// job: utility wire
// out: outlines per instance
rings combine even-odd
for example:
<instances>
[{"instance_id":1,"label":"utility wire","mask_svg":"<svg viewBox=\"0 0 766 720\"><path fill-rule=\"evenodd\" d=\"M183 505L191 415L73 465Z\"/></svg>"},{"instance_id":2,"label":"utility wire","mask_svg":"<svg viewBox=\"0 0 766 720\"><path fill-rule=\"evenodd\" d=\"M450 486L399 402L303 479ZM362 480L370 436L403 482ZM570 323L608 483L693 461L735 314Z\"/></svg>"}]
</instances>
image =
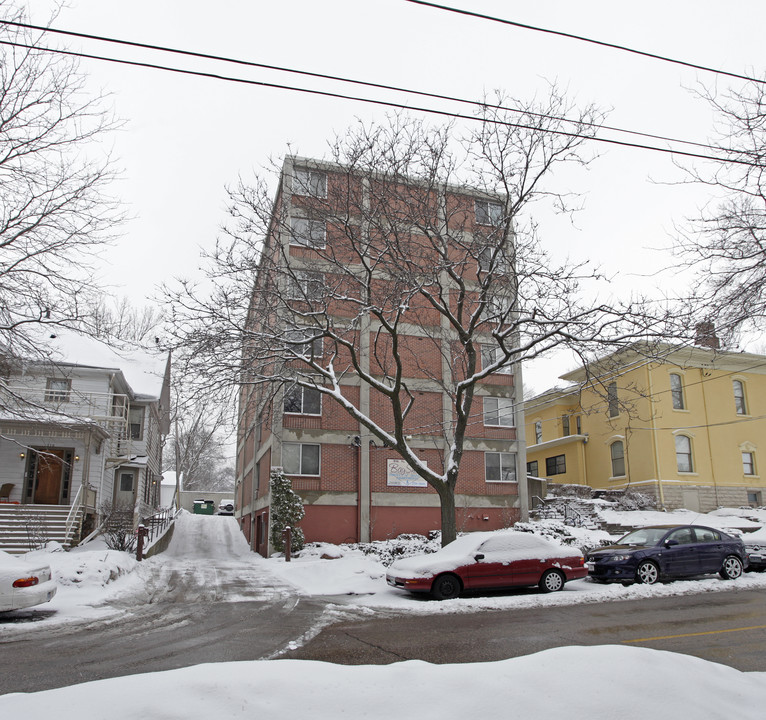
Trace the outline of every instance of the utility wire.
<instances>
[{"instance_id":1,"label":"utility wire","mask_svg":"<svg viewBox=\"0 0 766 720\"><path fill-rule=\"evenodd\" d=\"M404 0L407 2L466 16L478 18L533 31L554 35L634 54L640 56L671 63L694 69L766 85L766 80L714 68L636 49L569 33L531 25L505 19L485 14L435 3L424 0Z\"/></svg>"},{"instance_id":2,"label":"utility wire","mask_svg":"<svg viewBox=\"0 0 766 720\"><path fill-rule=\"evenodd\" d=\"M728 157L722 157L660 147L595 136L585 136L580 133L534 126L491 118L480 117L426 107L314 89L235 77L220 74L98 55L19 42L0 40L0 45L4 45L81 58L108 62L224 81L314 95L418 112L459 119L534 131L574 138L580 138L611 145L654 151L666 154L760 168L760 163Z\"/></svg>"},{"instance_id":3,"label":"utility wire","mask_svg":"<svg viewBox=\"0 0 766 720\"><path fill-rule=\"evenodd\" d=\"M505 106L501 104L489 103L426 91L417 90L391 85L280 66L217 55L91 34L13 21L0 21L6 25L43 32L137 48L220 62L230 63L242 66L281 72L378 89L387 90L428 98L449 101L476 107L490 107L547 119L561 120L583 127L589 127L674 143L714 150L720 149L710 144L590 122L572 119Z\"/></svg>"}]
</instances>

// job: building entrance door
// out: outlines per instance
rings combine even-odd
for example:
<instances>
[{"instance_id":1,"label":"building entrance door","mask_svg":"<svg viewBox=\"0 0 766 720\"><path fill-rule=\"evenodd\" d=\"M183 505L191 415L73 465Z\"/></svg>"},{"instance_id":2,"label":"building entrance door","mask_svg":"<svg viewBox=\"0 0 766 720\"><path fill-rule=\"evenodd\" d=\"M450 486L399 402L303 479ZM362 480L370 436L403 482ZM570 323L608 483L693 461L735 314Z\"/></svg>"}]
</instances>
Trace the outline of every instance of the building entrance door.
<instances>
[{"instance_id":1,"label":"building entrance door","mask_svg":"<svg viewBox=\"0 0 766 720\"><path fill-rule=\"evenodd\" d=\"M53 450L38 451L36 479L33 500L34 504L59 504L61 495L61 489L64 465L64 450Z\"/></svg>"}]
</instances>

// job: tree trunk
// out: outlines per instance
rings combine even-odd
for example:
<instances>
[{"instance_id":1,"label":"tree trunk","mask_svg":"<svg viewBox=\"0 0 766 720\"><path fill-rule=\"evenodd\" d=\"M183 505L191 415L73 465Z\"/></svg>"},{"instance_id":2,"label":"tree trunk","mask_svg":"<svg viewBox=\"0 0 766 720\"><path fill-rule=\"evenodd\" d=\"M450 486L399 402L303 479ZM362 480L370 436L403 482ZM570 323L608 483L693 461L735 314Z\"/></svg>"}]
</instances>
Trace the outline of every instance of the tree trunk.
<instances>
[{"instance_id":1,"label":"tree trunk","mask_svg":"<svg viewBox=\"0 0 766 720\"><path fill-rule=\"evenodd\" d=\"M454 486L450 485L444 485L442 490L439 490L441 518L441 544L444 546L456 539L456 511Z\"/></svg>"}]
</instances>

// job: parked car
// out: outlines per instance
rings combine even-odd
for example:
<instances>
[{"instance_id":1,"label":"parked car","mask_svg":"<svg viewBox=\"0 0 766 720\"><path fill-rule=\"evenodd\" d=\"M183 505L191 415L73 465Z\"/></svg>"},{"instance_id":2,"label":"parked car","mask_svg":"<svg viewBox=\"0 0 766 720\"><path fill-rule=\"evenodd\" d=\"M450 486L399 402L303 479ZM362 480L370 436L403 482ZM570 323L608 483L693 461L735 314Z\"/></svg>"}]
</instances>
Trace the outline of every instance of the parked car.
<instances>
[{"instance_id":1,"label":"parked car","mask_svg":"<svg viewBox=\"0 0 766 720\"><path fill-rule=\"evenodd\" d=\"M495 589L537 585L544 592L561 591L566 581L587 576L583 556L578 549L561 545L532 534L509 530L471 533L460 537L434 553L410 557L394 562L387 571L387 583L393 587L415 593L429 593L438 600L455 598L464 591Z\"/></svg>"},{"instance_id":2,"label":"parked car","mask_svg":"<svg viewBox=\"0 0 766 720\"><path fill-rule=\"evenodd\" d=\"M50 601L56 593L56 585L51 575L50 566L38 562L30 563L0 550L0 611L8 611L33 606Z\"/></svg>"},{"instance_id":3,"label":"parked car","mask_svg":"<svg viewBox=\"0 0 766 720\"><path fill-rule=\"evenodd\" d=\"M748 563L746 569L749 571L761 572L766 570L766 539L755 539L748 537L744 537L743 540L747 554Z\"/></svg>"},{"instance_id":4,"label":"parked car","mask_svg":"<svg viewBox=\"0 0 766 720\"><path fill-rule=\"evenodd\" d=\"M234 515L234 500L225 499L227 500L222 500L218 507L218 515Z\"/></svg>"},{"instance_id":5,"label":"parked car","mask_svg":"<svg viewBox=\"0 0 766 720\"><path fill-rule=\"evenodd\" d=\"M719 530L695 525L668 525L641 528L628 533L612 545L596 549L588 553L586 563L590 578L600 582L612 582L653 584L661 580L718 573L725 579L736 579L742 575L747 559L745 547L742 541Z\"/></svg>"}]
</instances>

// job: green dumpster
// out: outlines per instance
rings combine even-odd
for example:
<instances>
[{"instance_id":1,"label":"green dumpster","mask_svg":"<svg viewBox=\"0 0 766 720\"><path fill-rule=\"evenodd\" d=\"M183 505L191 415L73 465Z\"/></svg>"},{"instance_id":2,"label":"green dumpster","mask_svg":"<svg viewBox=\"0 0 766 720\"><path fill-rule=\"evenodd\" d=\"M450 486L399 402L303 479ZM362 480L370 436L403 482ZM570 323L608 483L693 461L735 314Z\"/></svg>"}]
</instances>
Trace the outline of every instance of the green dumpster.
<instances>
[{"instance_id":1,"label":"green dumpster","mask_svg":"<svg viewBox=\"0 0 766 720\"><path fill-rule=\"evenodd\" d=\"M211 515L215 514L215 502L212 500L196 499L198 500L194 500L193 507L193 514Z\"/></svg>"}]
</instances>

